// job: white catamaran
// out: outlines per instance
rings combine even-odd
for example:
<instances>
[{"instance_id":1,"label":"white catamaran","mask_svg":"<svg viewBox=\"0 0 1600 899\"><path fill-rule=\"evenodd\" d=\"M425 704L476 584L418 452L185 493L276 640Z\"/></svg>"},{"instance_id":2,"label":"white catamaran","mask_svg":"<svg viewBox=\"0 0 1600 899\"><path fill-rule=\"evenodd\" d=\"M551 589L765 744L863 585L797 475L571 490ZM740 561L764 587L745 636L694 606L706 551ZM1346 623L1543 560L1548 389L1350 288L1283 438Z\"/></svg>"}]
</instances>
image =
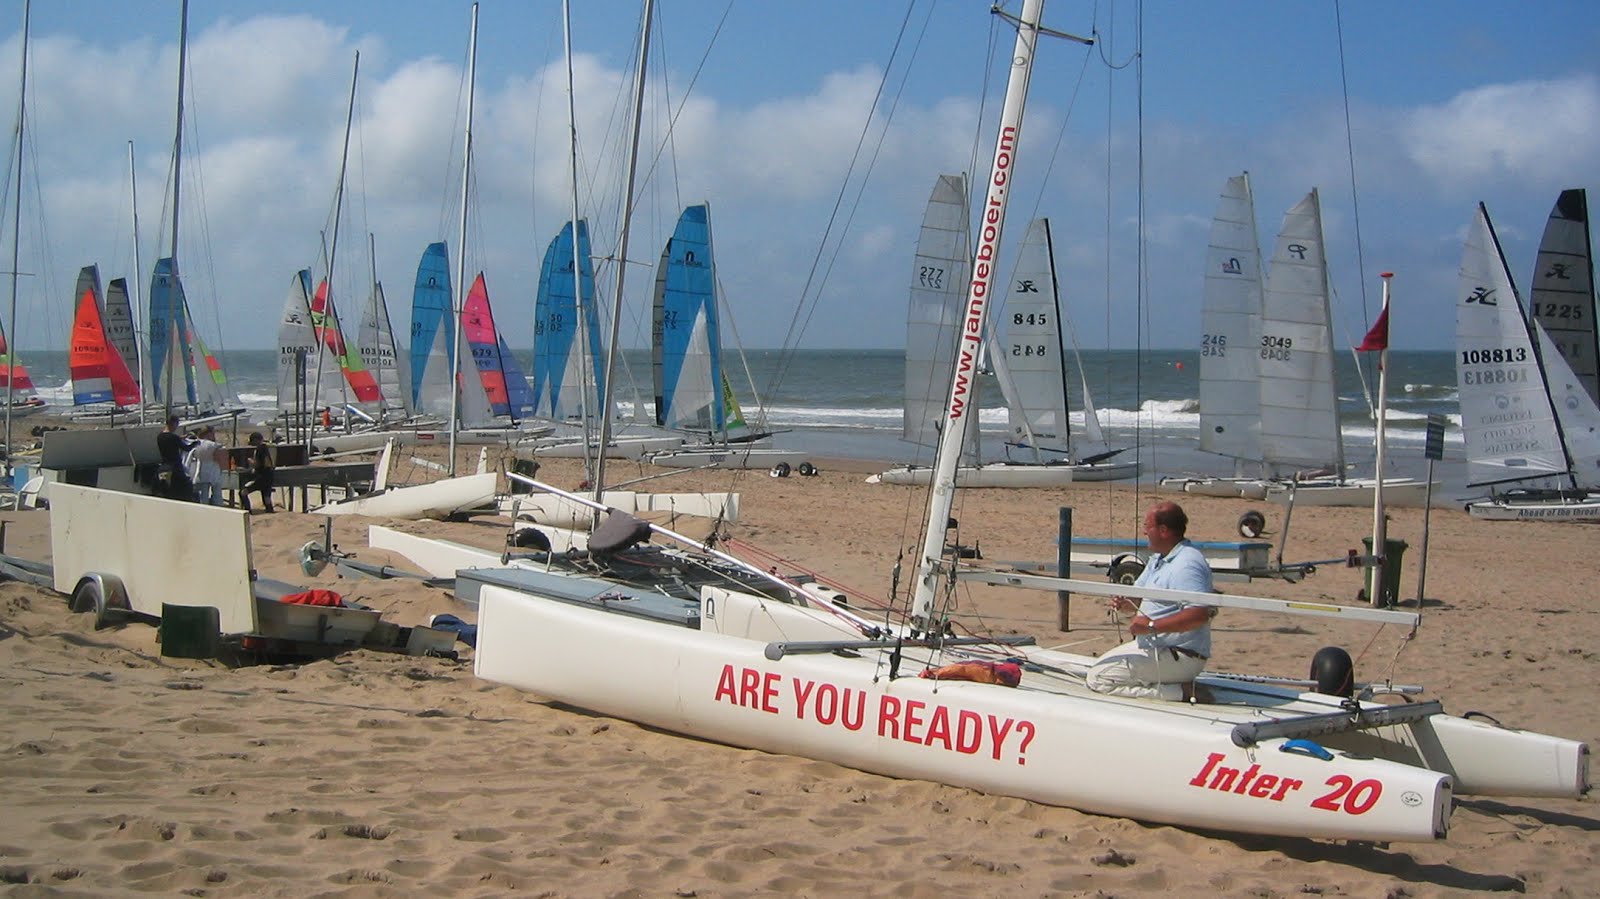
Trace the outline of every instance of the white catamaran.
<instances>
[{"instance_id":1,"label":"white catamaran","mask_svg":"<svg viewBox=\"0 0 1600 899\"><path fill-rule=\"evenodd\" d=\"M952 507L962 432L974 412L971 378L951 381L910 610L865 616L824 580L783 576L625 515L612 514L590 535L586 551L541 552L526 560L464 550L457 557L493 565L458 572L457 595L479 603L476 675L577 707L704 739L834 762L887 775L926 779L1098 813L1233 831L1339 839L1424 841L1444 837L1456 794L1574 797L1589 789L1586 744L1445 714L1437 701L1391 706L1355 697L1220 675L1203 677L1215 698L1195 704L1109 696L1088 691L1082 675L1094 659L1031 645L1026 639L960 638L946 608L951 578L1106 595L1116 593L1412 625L1419 616L1394 611L1177 592L971 569L946 556L945 525ZM978 252L954 366L976 369L1016 154L1043 0L1025 0L985 200L994 211L979 236ZM934 673L951 663L995 673L998 683L941 679ZM434 564L448 565L450 548L435 541L427 549ZM689 543L685 550L648 543L657 534Z\"/></svg>"},{"instance_id":2,"label":"white catamaran","mask_svg":"<svg viewBox=\"0 0 1600 899\"><path fill-rule=\"evenodd\" d=\"M1010 427L1004 460L959 465L956 484L965 487L1051 487L1078 481L1102 481L1136 477L1139 463L1114 459L1121 451L1107 447L1079 359L1077 363L1084 413L1084 437L1076 447L1070 433L1066 352L1049 221L1042 218L1032 222L1021 246L1000 326L994 329L987 353L1006 401ZM941 174L929 199L914 265L908 312L904 438L923 445L936 441L942 425L942 405L934 399L948 381L954 334L960 323L961 295L971 268L965 177ZM931 479L930 467L906 464L867 478L869 483L927 485ZM967 442L967 455L976 456L979 439L974 425Z\"/></svg>"},{"instance_id":3,"label":"white catamaran","mask_svg":"<svg viewBox=\"0 0 1600 899\"><path fill-rule=\"evenodd\" d=\"M1163 485L1203 494L1262 498L1305 505L1371 506L1377 479L1348 477L1335 379L1331 295L1318 190L1314 189L1286 213L1264 278L1259 275L1259 255L1255 252L1254 217L1247 175L1232 177L1222 195L1212 231L1203 309L1201 423L1202 449L1235 458L1236 470L1247 461L1260 463L1261 477L1202 478L1182 477L1164 479ZM1385 476L1383 489L1389 505L1421 505L1430 485L1421 479Z\"/></svg>"},{"instance_id":4,"label":"white catamaran","mask_svg":"<svg viewBox=\"0 0 1600 899\"><path fill-rule=\"evenodd\" d=\"M1457 308L1457 372L1469 485L1495 487L1523 482L1529 486L1494 492L1489 498L1467 504L1468 513L1478 518L1550 520L1600 519L1600 408L1539 318L1526 316L1486 209L1480 204L1464 248ZM1577 303L1581 314L1593 315L1592 274L1589 267L1586 202L1565 192L1549 219L1541 247L1535 281L1535 307ZM1570 286L1559 294L1552 292L1552 281Z\"/></svg>"}]
</instances>

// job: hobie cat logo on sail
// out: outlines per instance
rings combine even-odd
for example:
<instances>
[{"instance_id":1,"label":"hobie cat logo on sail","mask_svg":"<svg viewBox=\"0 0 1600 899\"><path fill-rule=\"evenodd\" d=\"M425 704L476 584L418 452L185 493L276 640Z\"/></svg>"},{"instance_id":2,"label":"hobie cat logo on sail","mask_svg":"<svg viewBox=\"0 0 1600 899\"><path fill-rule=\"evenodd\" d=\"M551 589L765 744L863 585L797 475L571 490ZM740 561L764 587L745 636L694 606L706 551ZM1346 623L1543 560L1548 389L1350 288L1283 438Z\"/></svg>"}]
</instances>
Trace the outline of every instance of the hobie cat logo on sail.
<instances>
[{"instance_id":1,"label":"hobie cat logo on sail","mask_svg":"<svg viewBox=\"0 0 1600 899\"><path fill-rule=\"evenodd\" d=\"M1494 289L1482 286L1478 286L1471 291L1465 300L1466 304L1476 304L1486 306L1497 306L1497 300Z\"/></svg>"}]
</instances>

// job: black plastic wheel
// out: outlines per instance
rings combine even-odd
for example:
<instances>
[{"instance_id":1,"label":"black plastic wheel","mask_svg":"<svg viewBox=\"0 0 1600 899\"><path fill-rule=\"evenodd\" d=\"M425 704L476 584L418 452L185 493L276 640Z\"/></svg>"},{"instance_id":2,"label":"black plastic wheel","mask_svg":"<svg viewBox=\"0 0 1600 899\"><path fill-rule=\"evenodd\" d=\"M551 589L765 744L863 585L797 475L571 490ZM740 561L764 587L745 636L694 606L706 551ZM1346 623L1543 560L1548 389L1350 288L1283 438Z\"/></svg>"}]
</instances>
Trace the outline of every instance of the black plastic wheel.
<instances>
[{"instance_id":1,"label":"black plastic wheel","mask_svg":"<svg viewBox=\"0 0 1600 899\"><path fill-rule=\"evenodd\" d=\"M791 466L786 462L779 462L770 469L769 476L776 478L787 478L791 472Z\"/></svg>"},{"instance_id":2,"label":"black plastic wheel","mask_svg":"<svg viewBox=\"0 0 1600 899\"><path fill-rule=\"evenodd\" d=\"M1266 521L1265 516L1258 510L1249 510L1241 515L1237 525L1239 533L1244 537L1253 539L1259 537L1264 533Z\"/></svg>"}]
</instances>

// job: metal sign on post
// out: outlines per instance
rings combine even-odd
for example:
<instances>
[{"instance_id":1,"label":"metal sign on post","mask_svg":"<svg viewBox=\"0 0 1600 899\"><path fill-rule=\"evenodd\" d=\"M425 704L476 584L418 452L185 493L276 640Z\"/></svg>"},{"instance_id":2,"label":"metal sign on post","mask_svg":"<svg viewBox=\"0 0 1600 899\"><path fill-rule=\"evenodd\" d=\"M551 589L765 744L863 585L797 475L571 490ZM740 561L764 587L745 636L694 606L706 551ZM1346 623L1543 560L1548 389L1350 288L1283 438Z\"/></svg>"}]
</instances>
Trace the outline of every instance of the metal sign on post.
<instances>
[{"instance_id":1,"label":"metal sign on post","mask_svg":"<svg viewBox=\"0 0 1600 899\"><path fill-rule=\"evenodd\" d=\"M1431 516L1431 496L1434 479L1434 463L1443 458L1444 438L1447 416L1437 413L1428 414L1425 443L1425 457L1427 461L1423 532L1418 577L1417 608L1422 609L1424 595L1429 538L1429 528Z\"/></svg>"}]
</instances>

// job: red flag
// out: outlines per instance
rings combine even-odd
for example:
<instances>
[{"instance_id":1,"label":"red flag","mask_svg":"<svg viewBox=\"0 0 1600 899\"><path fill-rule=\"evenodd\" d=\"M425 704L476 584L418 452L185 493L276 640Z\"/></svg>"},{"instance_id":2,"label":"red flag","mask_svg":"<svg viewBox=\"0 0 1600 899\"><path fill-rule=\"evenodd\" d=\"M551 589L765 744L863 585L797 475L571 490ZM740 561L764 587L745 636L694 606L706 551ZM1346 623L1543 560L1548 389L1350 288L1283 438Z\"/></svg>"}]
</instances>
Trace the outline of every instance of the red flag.
<instances>
[{"instance_id":1,"label":"red flag","mask_svg":"<svg viewBox=\"0 0 1600 899\"><path fill-rule=\"evenodd\" d=\"M1359 351L1377 351L1386 350L1388 346L1388 308L1385 307L1359 346L1355 347Z\"/></svg>"}]
</instances>

